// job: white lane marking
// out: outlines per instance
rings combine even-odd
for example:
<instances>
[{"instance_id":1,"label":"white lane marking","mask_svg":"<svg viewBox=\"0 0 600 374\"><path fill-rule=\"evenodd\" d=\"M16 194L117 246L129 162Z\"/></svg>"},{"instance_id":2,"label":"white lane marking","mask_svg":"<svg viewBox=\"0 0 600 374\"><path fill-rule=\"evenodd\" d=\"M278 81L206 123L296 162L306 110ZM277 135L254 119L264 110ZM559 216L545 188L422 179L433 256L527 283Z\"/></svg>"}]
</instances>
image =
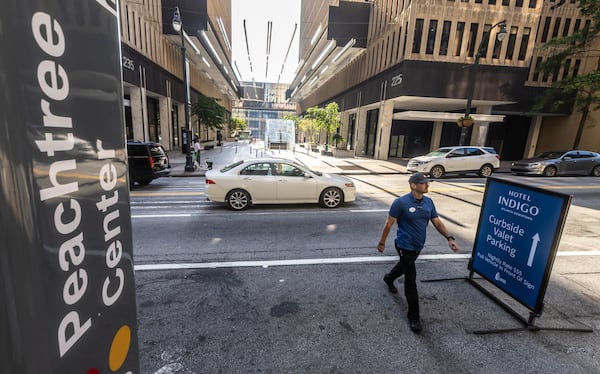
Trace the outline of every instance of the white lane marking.
<instances>
[{"instance_id":1,"label":"white lane marking","mask_svg":"<svg viewBox=\"0 0 600 374\"><path fill-rule=\"evenodd\" d=\"M301 214L331 214L351 212L356 213L373 213L388 212L388 209L383 209L379 210L338 210L334 211L326 210L295 211L277 212L272 211L266 212L247 212L241 213L246 216L249 215L283 215L292 214L296 215ZM195 213L193 214L172 214L150 215L132 215L131 218L155 218L160 217L164 218L183 217L187 217L201 215L206 215L206 213ZM232 213L216 213L210 213L211 215L215 215L219 214L224 215L231 215ZM143 208L141 207L136 207L135 210L151 209L152 207Z\"/></svg>"},{"instance_id":2,"label":"white lane marking","mask_svg":"<svg viewBox=\"0 0 600 374\"><path fill-rule=\"evenodd\" d=\"M190 217L194 214L188 214L167 214L147 215L131 215L131 218L151 218L176 217Z\"/></svg>"},{"instance_id":3,"label":"white lane marking","mask_svg":"<svg viewBox=\"0 0 600 374\"><path fill-rule=\"evenodd\" d=\"M361 257L308 259L276 260L254 261L236 261L197 263L179 263L157 264L142 264L133 266L135 271L164 270L205 269L240 267L258 267L267 268L271 266L319 265L324 264L370 263L383 262L394 262L398 261L398 256L380 256L376 257L370 256ZM432 254L432 255L420 255L418 261L469 259L471 254ZM578 256L600 256L600 251L574 251L572 252L558 252L557 256L569 257Z\"/></svg>"},{"instance_id":4,"label":"white lane marking","mask_svg":"<svg viewBox=\"0 0 600 374\"><path fill-rule=\"evenodd\" d=\"M600 250L592 250L590 251L562 251L557 253L557 256L569 257L572 256L599 256L600 254Z\"/></svg>"}]
</instances>

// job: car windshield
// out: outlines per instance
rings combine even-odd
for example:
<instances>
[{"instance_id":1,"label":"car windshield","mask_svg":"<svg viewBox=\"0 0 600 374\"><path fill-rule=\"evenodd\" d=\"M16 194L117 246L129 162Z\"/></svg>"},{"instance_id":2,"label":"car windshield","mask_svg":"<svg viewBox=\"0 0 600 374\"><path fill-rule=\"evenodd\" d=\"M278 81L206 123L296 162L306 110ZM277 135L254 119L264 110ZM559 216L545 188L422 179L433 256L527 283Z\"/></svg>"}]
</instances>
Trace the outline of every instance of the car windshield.
<instances>
[{"instance_id":1,"label":"car windshield","mask_svg":"<svg viewBox=\"0 0 600 374\"><path fill-rule=\"evenodd\" d=\"M554 159L559 158L566 152L562 151L546 151L548 152L544 152L536 156L535 158L550 159Z\"/></svg>"},{"instance_id":2,"label":"car windshield","mask_svg":"<svg viewBox=\"0 0 600 374\"><path fill-rule=\"evenodd\" d=\"M444 156L452 150L452 148L440 148L425 155L425 157L437 157Z\"/></svg>"}]
</instances>

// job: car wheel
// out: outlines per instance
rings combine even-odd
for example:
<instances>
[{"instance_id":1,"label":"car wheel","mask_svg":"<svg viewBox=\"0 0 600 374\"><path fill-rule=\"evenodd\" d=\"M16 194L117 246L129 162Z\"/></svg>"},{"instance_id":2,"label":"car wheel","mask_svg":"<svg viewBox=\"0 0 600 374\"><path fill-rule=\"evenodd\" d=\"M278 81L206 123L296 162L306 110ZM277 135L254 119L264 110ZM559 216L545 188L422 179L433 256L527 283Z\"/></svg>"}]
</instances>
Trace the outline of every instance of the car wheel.
<instances>
[{"instance_id":1,"label":"car wheel","mask_svg":"<svg viewBox=\"0 0 600 374\"><path fill-rule=\"evenodd\" d=\"M151 179L139 179L134 181L140 185L144 186L150 184L150 182L153 180Z\"/></svg>"},{"instance_id":2,"label":"car wheel","mask_svg":"<svg viewBox=\"0 0 600 374\"><path fill-rule=\"evenodd\" d=\"M596 177L600 177L600 165L596 165L592 170L591 175Z\"/></svg>"},{"instance_id":3,"label":"car wheel","mask_svg":"<svg viewBox=\"0 0 600 374\"><path fill-rule=\"evenodd\" d=\"M437 179L443 177L445 173L445 171L443 167L439 165L435 165L430 171L430 174L431 178Z\"/></svg>"},{"instance_id":4,"label":"car wheel","mask_svg":"<svg viewBox=\"0 0 600 374\"><path fill-rule=\"evenodd\" d=\"M490 164L486 164L482 166L479 171L479 175L482 177L489 177L493 172L493 168Z\"/></svg>"},{"instance_id":5,"label":"car wheel","mask_svg":"<svg viewBox=\"0 0 600 374\"><path fill-rule=\"evenodd\" d=\"M249 194L245 191L240 189L236 189L229 192L226 198L226 202L229 208L233 210L239 211L244 210L248 208L250 204L250 198Z\"/></svg>"},{"instance_id":6,"label":"car wheel","mask_svg":"<svg viewBox=\"0 0 600 374\"><path fill-rule=\"evenodd\" d=\"M552 177L556 176L557 172L557 170L555 166L547 166L543 171L543 175L547 177Z\"/></svg>"},{"instance_id":7,"label":"car wheel","mask_svg":"<svg viewBox=\"0 0 600 374\"><path fill-rule=\"evenodd\" d=\"M329 187L322 192L319 201L320 205L326 208L335 208L340 206L343 202L343 194L341 190L337 188L333 187Z\"/></svg>"}]
</instances>

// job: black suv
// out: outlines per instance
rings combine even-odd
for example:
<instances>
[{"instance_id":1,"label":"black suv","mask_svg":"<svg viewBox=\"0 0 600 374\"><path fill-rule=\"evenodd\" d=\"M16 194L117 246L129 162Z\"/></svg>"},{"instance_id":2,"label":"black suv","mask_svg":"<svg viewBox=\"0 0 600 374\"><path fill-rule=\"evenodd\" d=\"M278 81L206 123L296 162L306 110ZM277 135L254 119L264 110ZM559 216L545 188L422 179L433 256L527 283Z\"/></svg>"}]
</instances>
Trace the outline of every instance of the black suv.
<instances>
[{"instance_id":1,"label":"black suv","mask_svg":"<svg viewBox=\"0 0 600 374\"><path fill-rule=\"evenodd\" d=\"M147 185L154 179L170 174L170 166L168 156L162 145L158 143L151 142L147 142L127 141L128 165L130 185L137 183L141 185Z\"/></svg>"}]
</instances>

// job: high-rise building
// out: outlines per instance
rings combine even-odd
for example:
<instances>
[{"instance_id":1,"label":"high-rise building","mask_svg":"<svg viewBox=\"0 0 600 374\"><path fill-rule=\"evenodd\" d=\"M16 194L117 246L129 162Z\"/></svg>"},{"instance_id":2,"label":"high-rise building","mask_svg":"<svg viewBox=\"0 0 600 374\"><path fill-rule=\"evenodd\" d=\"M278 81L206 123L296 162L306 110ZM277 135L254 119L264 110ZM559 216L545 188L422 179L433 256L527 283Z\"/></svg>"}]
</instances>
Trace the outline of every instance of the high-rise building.
<instances>
[{"instance_id":1,"label":"high-rise building","mask_svg":"<svg viewBox=\"0 0 600 374\"><path fill-rule=\"evenodd\" d=\"M233 103L238 98L239 83L233 71L231 59L231 0L225 0L151 0L141 1L123 0L119 2L126 130L127 139L161 142L169 150L182 147L181 137L185 124L185 97L181 35L173 29L172 23L177 6L183 27L185 52L187 63L190 103L200 95L217 98L230 114ZM192 132L199 132L202 140L216 139L216 133L201 127L193 114L191 120Z\"/></svg>"},{"instance_id":2,"label":"high-rise building","mask_svg":"<svg viewBox=\"0 0 600 374\"><path fill-rule=\"evenodd\" d=\"M570 70L549 75L536 73L536 68L549 54L540 47L553 37L569 35L589 24L590 20L582 16L575 0L375 0L371 1L303 0L301 8L300 39L300 66L288 92L289 100L298 103L300 113L313 106L337 102L340 108L342 124L340 132L355 155L384 159L392 157L411 157L444 145L468 144L494 146L505 160L516 160L549 149L567 149L573 146L581 115L566 106L557 111L531 112L534 101L553 82L569 74L582 74L598 68L598 58L585 55L573 59ZM590 114L579 148L600 151L600 112ZM458 127L457 121L467 110L476 121L472 127Z\"/></svg>"},{"instance_id":3,"label":"high-rise building","mask_svg":"<svg viewBox=\"0 0 600 374\"><path fill-rule=\"evenodd\" d=\"M241 82L240 93L240 100L236 102L231 116L246 119L248 128L251 132L251 136L261 140L265 136L266 124L268 119L283 119L289 114L295 114L297 106L293 103L286 102L286 92L289 86L288 84L261 82Z\"/></svg>"}]
</instances>

